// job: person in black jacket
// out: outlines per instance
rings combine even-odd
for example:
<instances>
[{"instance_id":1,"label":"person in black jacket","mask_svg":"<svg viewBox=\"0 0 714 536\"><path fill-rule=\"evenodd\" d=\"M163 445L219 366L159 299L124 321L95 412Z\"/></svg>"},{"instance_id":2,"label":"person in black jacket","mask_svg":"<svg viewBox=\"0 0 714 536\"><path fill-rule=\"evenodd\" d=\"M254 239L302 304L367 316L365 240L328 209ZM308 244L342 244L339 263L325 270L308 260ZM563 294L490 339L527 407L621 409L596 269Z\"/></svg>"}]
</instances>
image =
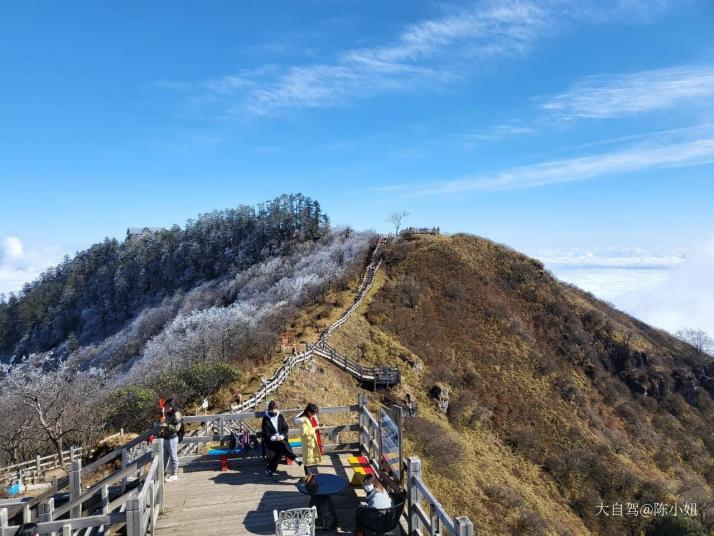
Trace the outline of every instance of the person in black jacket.
<instances>
[{"instance_id":1,"label":"person in black jacket","mask_svg":"<svg viewBox=\"0 0 714 536\"><path fill-rule=\"evenodd\" d=\"M276 471L282 456L295 461L301 466L302 460L294 454L288 440L288 425L285 419L279 412L275 401L270 401L268 405L268 409L263 417L261 429L267 460L265 471L266 476L272 476Z\"/></svg>"},{"instance_id":2,"label":"person in black jacket","mask_svg":"<svg viewBox=\"0 0 714 536\"><path fill-rule=\"evenodd\" d=\"M161 423L160 434L164 441L165 457L171 461L171 474L167 474L165 481L172 482L178 480L178 470L179 466L178 455L178 445L182 424L182 417L179 406L173 399L168 399L164 405L164 421Z\"/></svg>"}]
</instances>

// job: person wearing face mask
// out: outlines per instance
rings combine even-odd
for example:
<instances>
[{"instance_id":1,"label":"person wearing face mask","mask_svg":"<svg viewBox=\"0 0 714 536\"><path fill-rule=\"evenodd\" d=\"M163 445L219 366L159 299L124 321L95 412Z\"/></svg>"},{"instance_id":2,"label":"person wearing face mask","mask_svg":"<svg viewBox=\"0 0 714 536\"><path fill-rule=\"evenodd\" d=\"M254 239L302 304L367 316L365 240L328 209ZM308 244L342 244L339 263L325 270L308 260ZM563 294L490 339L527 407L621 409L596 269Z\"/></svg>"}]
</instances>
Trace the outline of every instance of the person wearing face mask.
<instances>
[{"instance_id":1,"label":"person wearing face mask","mask_svg":"<svg viewBox=\"0 0 714 536\"><path fill-rule=\"evenodd\" d=\"M388 493L374 475L366 475L363 484L363 488L366 493L366 501L360 503L357 510L355 522L356 528L356 536L362 536L364 533L364 521L369 509L375 509L382 510L392 508L392 499Z\"/></svg>"},{"instance_id":2,"label":"person wearing face mask","mask_svg":"<svg viewBox=\"0 0 714 536\"><path fill-rule=\"evenodd\" d=\"M317 418L319 411L319 407L313 403L309 403L303 411L294 420L295 424L300 427L302 452L305 463L304 469L306 475L311 474L317 474L317 468L321 463L323 454L319 422Z\"/></svg>"},{"instance_id":3,"label":"person wearing face mask","mask_svg":"<svg viewBox=\"0 0 714 536\"><path fill-rule=\"evenodd\" d=\"M302 466L302 460L294 454L288 440L288 426L286 420L279 412L275 401L270 401L268 405L268 409L263 417L261 427L267 460L265 471L266 476L273 476L283 456L294 461Z\"/></svg>"}]
</instances>

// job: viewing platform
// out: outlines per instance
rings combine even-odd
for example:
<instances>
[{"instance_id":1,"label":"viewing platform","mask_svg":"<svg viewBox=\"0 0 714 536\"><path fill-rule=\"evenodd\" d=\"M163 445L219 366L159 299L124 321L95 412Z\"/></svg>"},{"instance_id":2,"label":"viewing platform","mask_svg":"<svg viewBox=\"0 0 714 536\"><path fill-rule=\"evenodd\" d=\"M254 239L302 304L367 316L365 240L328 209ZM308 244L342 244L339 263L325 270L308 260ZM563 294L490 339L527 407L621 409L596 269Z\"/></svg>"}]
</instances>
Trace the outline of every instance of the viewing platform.
<instances>
[{"instance_id":1,"label":"viewing platform","mask_svg":"<svg viewBox=\"0 0 714 536\"><path fill-rule=\"evenodd\" d=\"M272 512L308 507L312 499L318 499L318 509L326 506L325 493L313 498L297 489L305 470L297 464L280 465L275 476L266 476L257 423L264 412L251 412L185 416L184 421L189 429L179 445L181 471L177 481L164 482L165 463L163 439L154 439L159 428L155 427L84 467L79 459L71 462L68 477L57 481L42 494L0 508L0 536L15 536L21 522L37 522L41 534L56 536L91 536L99 534L154 535L262 535L277 534ZM342 477L342 483L330 497L337 520L335 529L317 532L324 535L354 534L356 509L365 492L350 485L355 470L368 471L377 475L393 497L400 497L388 534L473 536L473 525L467 517L451 518L422 480L420 460L402 455L402 409L381 407L375 416L368 409L366 395L361 394L356 405L320 408L324 456L317 472ZM248 433L251 444L223 459L218 444L224 445ZM289 421L300 409L282 411ZM331 516L318 514L317 525ZM348 457L360 455L353 468ZM298 430L291 429L288 436L295 439ZM302 448L296 445L293 450L299 455Z\"/></svg>"},{"instance_id":2,"label":"viewing platform","mask_svg":"<svg viewBox=\"0 0 714 536\"><path fill-rule=\"evenodd\" d=\"M179 480L165 484L165 514L159 517L156 529L157 536L223 535L228 533L234 536L249 535L275 535L274 511L308 507L309 497L299 492L296 485L304 473L303 468L294 463L290 465L280 465L276 474L271 477L265 476L263 460L229 461L229 470L225 472L216 467L218 463L209 464L210 468L191 463L179 476ZM332 497L338 521L336 530L319 532L325 535L354 534L355 511L360 500L364 500L364 491L349 486ZM320 474L336 474L351 480L352 471L347 460L350 454L333 453L324 455L323 464L318 467Z\"/></svg>"}]
</instances>

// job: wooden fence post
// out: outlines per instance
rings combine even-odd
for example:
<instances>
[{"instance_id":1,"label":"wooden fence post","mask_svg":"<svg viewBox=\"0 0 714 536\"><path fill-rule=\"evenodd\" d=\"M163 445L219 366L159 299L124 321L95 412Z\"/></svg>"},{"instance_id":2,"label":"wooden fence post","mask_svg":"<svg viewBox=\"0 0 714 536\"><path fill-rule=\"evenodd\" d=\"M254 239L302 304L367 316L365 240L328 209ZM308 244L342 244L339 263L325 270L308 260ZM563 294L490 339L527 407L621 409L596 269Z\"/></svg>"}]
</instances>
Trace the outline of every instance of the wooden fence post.
<instances>
[{"instance_id":1,"label":"wooden fence post","mask_svg":"<svg viewBox=\"0 0 714 536\"><path fill-rule=\"evenodd\" d=\"M39 510L39 514L38 519L40 523L53 521L54 513L54 498L51 498L46 501L42 503L38 506ZM55 532L51 532L50 535L55 536L56 534Z\"/></svg>"},{"instance_id":2,"label":"wooden fence post","mask_svg":"<svg viewBox=\"0 0 714 536\"><path fill-rule=\"evenodd\" d=\"M365 413L367 410L367 394L358 394L358 407L359 405L358 416L359 432L358 434L360 446L360 450L367 455L369 451L369 446L365 440L365 433L364 428L366 428L366 418Z\"/></svg>"},{"instance_id":3,"label":"wooden fence post","mask_svg":"<svg viewBox=\"0 0 714 536\"><path fill-rule=\"evenodd\" d=\"M8 512L7 508L1 508L0 511L0 529L10 526L8 524ZM1 529L0 532L2 532Z\"/></svg>"},{"instance_id":4,"label":"wooden fence post","mask_svg":"<svg viewBox=\"0 0 714 536\"><path fill-rule=\"evenodd\" d=\"M32 522L32 515L31 510L29 504L26 503L23 508L23 523L28 523Z\"/></svg>"},{"instance_id":5,"label":"wooden fence post","mask_svg":"<svg viewBox=\"0 0 714 536\"><path fill-rule=\"evenodd\" d=\"M464 516L455 518L455 524L456 532L457 536L473 536L474 532L473 528L473 524L469 518Z\"/></svg>"},{"instance_id":6,"label":"wooden fence post","mask_svg":"<svg viewBox=\"0 0 714 536\"><path fill-rule=\"evenodd\" d=\"M143 514L140 510L140 502L136 492L132 492L126 503L126 536L144 536L143 525Z\"/></svg>"},{"instance_id":7,"label":"wooden fence post","mask_svg":"<svg viewBox=\"0 0 714 536\"><path fill-rule=\"evenodd\" d=\"M155 531L154 522L155 524L156 492L157 482L153 481L150 483L149 494L149 509L150 513L149 520L149 528L152 535L153 535Z\"/></svg>"},{"instance_id":8,"label":"wooden fence post","mask_svg":"<svg viewBox=\"0 0 714 536\"><path fill-rule=\"evenodd\" d=\"M109 514L109 489L108 485L104 485L101 489L101 506L102 506L101 510L104 515Z\"/></svg>"},{"instance_id":9,"label":"wooden fence post","mask_svg":"<svg viewBox=\"0 0 714 536\"><path fill-rule=\"evenodd\" d=\"M41 463L41 459L40 455L37 455L36 458L36 471L38 480L41 477L42 473Z\"/></svg>"},{"instance_id":10,"label":"wooden fence post","mask_svg":"<svg viewBox=\"0 0 714 536\"><path fill-rule=\"evenodd\" d=\"M430 535L434 536L441 533L440 521L437 510L434 504L430 502L429 506L430 530Z\"/></svg>"},{"instance_id":11,"label":"wooden fence post","mask_svg":"<svg viewBox=\"0 0 714 536\"><path fill-rule=\"evenodd\" d=\"M165 477L164 472L165 468L164 463L164 440L160 438L154 441L153 446L154 456L157 456L159 460L157 475L157 483L159 487L158 496L159 513L164 513L164 479Z\"/></svg>"},{"instance_id":12,"label":"wooden fence post","mask_svg":"<svg viewBox=\"0 0 714 536\"><path fill-rule=\"evenodd\" d=\"M81 494L81 460L76 460L71 462L69 476L69 485L70 501L78 498ZM82 509L82 505L80 504L70 509L70 518L76 518L81 517Z\"/></svg>"},{"instance_id":13,"label":"wooden fence post","mask_svg":"<svg viewBox=\"0 0 714 536\"><path fill-rule=\"evenodd\" d=\"M408 526L409 536L414 536L418 530L419 526L419 520L416 507L419 501L419 492L416 483L416 479L421 479L421 461L415 457L409 457L407 460L407 495L408 517Z\"/></svg>"},{"instance_id":14,"label":"wooden fence post","mask_svg":"<svg viewBox=\"0 0 714 536\"><path fill-rule=\"evenodd\" d=\"M121 454L121 468L124 469L129 465L129 458L127 449L122 449ZM128 482L128 476L126 476L122 479L121 488L121 492L122 494L126 493Z\"/></svg>"},{"instance_id":15,"label":"wooden fence post","mask_svg":"<svg viewBox=\"0 0 714 536\"><path fill-rule=\"evenodd\" d=\"M64 526L63 524L63 528L62 532L63 536L72 536L72 525L70 524L65 524Z\"/></svg>"}]
</instances>

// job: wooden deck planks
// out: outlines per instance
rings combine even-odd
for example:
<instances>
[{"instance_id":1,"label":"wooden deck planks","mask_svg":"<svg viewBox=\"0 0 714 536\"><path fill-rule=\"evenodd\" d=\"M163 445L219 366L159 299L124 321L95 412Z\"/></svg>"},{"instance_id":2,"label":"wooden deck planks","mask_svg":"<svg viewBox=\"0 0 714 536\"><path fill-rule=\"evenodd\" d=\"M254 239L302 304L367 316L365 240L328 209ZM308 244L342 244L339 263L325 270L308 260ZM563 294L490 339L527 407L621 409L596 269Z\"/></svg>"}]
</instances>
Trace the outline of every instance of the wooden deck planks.
<instances>
[{"instance_id":1,"label":"wooden deck planks","mask_svg":"<svg viewBox=\"0 0 714 536\"><path fill-rule=\"evenodd\" d=\"M187 466L178 481L165 484L165 503L166 513L159 518L156 532L158 536L181 536L230 534L235 536L248 535L274 535L273 509L281 510L308 506L309 498L298 491L295 485L304 474L303 468L295 464L280 466L278 475L271 477L264 476L262 463L251 463L231 464L231 471L219 472L217 462L213 468L205 465ZM337 531L321 532L326 536L354 532L354 516L361 492L349 487L342 492L332 497L339 521ZM323 466L318 467L321 473L339 474L349 479L353 475L347 459L350 453L325 455Z\"/></svg>"}]
</instances>

